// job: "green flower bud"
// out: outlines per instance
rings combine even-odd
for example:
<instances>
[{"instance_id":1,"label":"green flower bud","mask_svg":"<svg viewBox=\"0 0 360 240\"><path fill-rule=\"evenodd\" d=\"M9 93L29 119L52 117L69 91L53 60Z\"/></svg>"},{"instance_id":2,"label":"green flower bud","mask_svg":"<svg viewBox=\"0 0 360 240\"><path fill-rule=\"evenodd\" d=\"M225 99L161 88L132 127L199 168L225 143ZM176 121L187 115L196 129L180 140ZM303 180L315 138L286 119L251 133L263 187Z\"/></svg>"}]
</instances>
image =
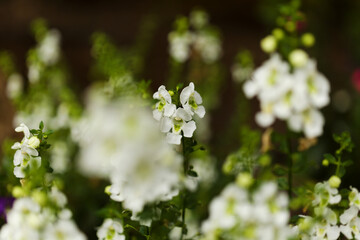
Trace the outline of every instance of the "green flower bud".
<instances>
[{"instance_id":1,"label":"green flower bud","mask_svg":"<svg viewBox=\"0 0 360 240\"><path fill-rule=\"evenodd\" d=\"M16 186L12 189L12 193L13 197L18 198L20 198L24 196L25 194L23 188L20 187L20 186Z\"/></svg>"},{"instance_id":2,"label":"green flower bud","mask_svg":"<svg viewBox=\"0 0 360 240\"><path fill-rule=\"evenodd\" d=\"M289 60L291 64L295 67L303 67L307 63L309 58L307 53L304 51L300 49L295 49L297 50L293 50L289 55Z\"/></svg>"},{"instance_id":3,"label":"green flower bud","mask_svg":"<svg viewBox=\"0 0 360 240\"><path fill-rule=\"evenodd\" d=\"M35 136L34 136L30 138L28 142L29 146L33 148L38 148L40 144L40 140Z\"/></svg>"},{"instance_id":4,"label":"green flower bud","mask_svg":"<svg viewBox=\"0 0 360 240\"><path fill-rule=\"evenodd\" d=\"M326 167L329 166L329 161L326 159L325 158L322 162L322 165Z\"/></svg>"},{"instance_id":5,"label":"green flower bud","mask_svg":"<svg viewBox=\"0 0 360 240\"><path fill-rule=\"evenodd\" d=\"M340 186L341 182L341 180L338 176L334 175L327 181L329 181L330 187L334 188L338 188Z\"/></svg>"},{"instance_id":6,"label":"green flower bud","mask_svg":"<svg viewBox=\"0 0 360 240\"><path fill-rule=\"evenodd\" d=\"M269 155L265 154L266 155L263 155L259 158L259 162L261 166L265 167L270 165L271 163L271 157Z\"/></svg>"},{"instance_id":7,"label":"green flower bud","mask_svg":"<svg viewBox=\"0 0 360 240\"><path fill-rule=\"evenodd\" d=\"M168 91L171 97L172 96L174 95L174 92L171 90Z\"/></svg>"},{"instance_id":8,"label":"green flower bud","mask_svg":"<svg viewBox=\"0 0 360 240\"><path fill-rule=\"evenodd\" d=\"M249 187L253 184L254 180L251 174L247 172L245 172L238 174L238 175L236 179L236 183L240 186L244 188L248 188Z\"/></svg>"},{"instance_id":9,"label":"green flower bud","mask_svg":"<svg viewBox=\"0 0 360 240\"><path fill-rule=\"evenodd\" d=\"M272 35L278 40L280 40L284 38L284 33L282 29L278 28L277 28L272 31Z\"/></svg>"},{"instance_id":10,"label":"green flower bud","mask_svg":"<svg viewBox=\"0 0 360 240\"><path fill-rule=\"evenodd\" d=\"M289 21L285 23L285 29L289 32L294 32L296 29L296 24L294 22L290 21Z\"/></svg>"},{"instance_id":11,"label":"green flower bud","mask_svg":"<svg viewBox=\"0 0 360 240\"><path fill-rule=\"evenodd\" d=\"M277 47L277 42L275 37L271 35L268 36L261 40L260 44L263 51L267 53L270 53L275 51Z\"/></svg>"},{"instance_id":12,"label":"green flower bud","mask_svg":"<svg viewBox=\"0 0 360 240\"><path fill-rule=\"evenodd\" d=\"M34 191L31 195L35 202L36 201L39 205L43 206L45 205L47 201L47 197L45 193L41 191Z\"/></svg>"},{"instance_id":13,"label":"green flower bud","mask_svg":"<svg viewBox=\"0 0 360 240\"><path fill-rule=\"evenodd\" d=\"M110 189L111 187L111 185L107 185L109 186L106 186L104 191L107 195L111 195Z\"/></svg>"},{"instance_id":14,"label":"green flower bud","mask_svg":"<svg viewBox=\"0 0 360 240\"><path fill-rule=\"evenodd\" d=\"M304 46L308 47L312 47L314 45L315 41L315 36L314 38L313 34L309 33L304 33L306 34L302 35L301 40Z\"/></svg>"}]
</instances>

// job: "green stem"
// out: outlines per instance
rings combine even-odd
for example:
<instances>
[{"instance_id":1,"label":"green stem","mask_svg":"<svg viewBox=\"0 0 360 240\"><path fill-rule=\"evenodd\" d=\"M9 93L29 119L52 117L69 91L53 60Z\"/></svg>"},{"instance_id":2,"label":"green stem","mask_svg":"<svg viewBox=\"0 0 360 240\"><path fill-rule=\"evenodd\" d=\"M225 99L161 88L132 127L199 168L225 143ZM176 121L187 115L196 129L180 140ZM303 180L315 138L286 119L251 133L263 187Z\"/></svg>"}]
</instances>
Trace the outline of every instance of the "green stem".
<instances>
[{"instance_id":1,"label":"green stem","mask_svg":"<svg viewBox=\"0 0 360 240\"><path fill-rule=\"evenodd\" d=\"M186 190L184 190L182 195L183 199L182 204L182 224L182 229L181 233L180 240L183 240L183 238L185 230L185 222L186 204ZM186 155L185 142L185 138L182 133L182 147L184 160L183 162L184 174L185 178L187 176L188 164L188 160Z\"/></svg>"},{"instance_id":2,"label":"green stem","mask_svg":"<svg viewBox=\"0 0 360 240\"><path fill-rule=\"evenodd\" d=\"M291 140L289 132L288 132L287 136L288 144L288 150L289 148L288 157L288 196L290 201L292 197L292 186L293 180L292 182L293 174L293 169L292 152L292 147Z\"/></svg>"},{"instance_id":3,"label":"green stem","mask_svg":"<svg viewBox=\"0 0 360 240\"><path fill-rule=\"evenodd\" d=\"M341 163L341 158L342 157L338 156L338 160L336 165L337 165L336 171L335 175L338 176L339 176L339 174Z\"/></svg>"}]
</instances>

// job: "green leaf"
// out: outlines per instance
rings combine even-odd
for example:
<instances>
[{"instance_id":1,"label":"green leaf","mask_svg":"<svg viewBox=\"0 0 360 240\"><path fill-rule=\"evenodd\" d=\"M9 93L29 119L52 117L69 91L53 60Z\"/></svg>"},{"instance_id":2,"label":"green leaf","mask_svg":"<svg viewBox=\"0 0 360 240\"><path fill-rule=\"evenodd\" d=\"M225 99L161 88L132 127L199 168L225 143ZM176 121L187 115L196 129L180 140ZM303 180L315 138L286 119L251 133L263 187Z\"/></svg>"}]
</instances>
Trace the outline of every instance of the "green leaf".
<instances>
[{"instance_id":1,"label":"green leaf","mask_svg":"<svg viewBox=\"0 0 360 240\"><path fill-rule=\"evenodd\" d=\"M198 174L194 171L192 170L188 170L187 174L192 177L198 177Z\"/></svg>"},{"instance_id":2,"label":"green leaf","mask_svg":"<svg viewBox=\"0 0 360 240\"><path fill-rule=\"evenodd\" d=\"M328 160L329 162L329 163L333 164L337 164L337 160L336 159L333 155L329 154L324 154L324 158Z\"/></svg>"},{"instance_id":3,"label":"green leaf","mask_svg":"<svg viewBox=\"0 0 360 240\"><path fill-rule=\"evenodd\" d=\"M44 126L44 124L42 120L39 125L39 129L42 130L43 130Z\"/></svg>"},{"instance_id":4,"label":"green leaf","mask_svg":"<svg viewBox=\"0 0 360 240\"><path fill-rule=\"evenodd\" d=\"M273 169L274 174L278 176L282 176L286 175L288 171L287 170L287 169L279 165L276 165Z\"/></svg>"}]
</instances>

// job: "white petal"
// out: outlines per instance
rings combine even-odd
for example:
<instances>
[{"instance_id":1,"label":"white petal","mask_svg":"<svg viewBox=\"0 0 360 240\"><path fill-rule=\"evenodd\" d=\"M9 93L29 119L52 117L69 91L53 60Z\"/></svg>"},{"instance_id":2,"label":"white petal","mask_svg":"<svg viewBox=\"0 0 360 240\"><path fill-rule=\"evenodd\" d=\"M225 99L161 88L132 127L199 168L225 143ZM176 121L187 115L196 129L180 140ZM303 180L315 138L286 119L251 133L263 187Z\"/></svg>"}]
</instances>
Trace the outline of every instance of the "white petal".
<instances>
[{"instance_id":1,"label":"white petal","mask_svg":"<svg viewBox=\"0 0 360 240\"><path fill-rule=\"evenodd\" d=\"M181 101L182 105L186 105L185 104L189 99L191 95L194 91L194 87L193 83L190 83L189 86L185 87L180 94L180 103Z\"/></svg>"},{"instance_id":2,"label":"white petal","mask_svg":"<svg viewBox=\"0 0 360 240\"><path fill-rule=\"evenodd\" d=\"M160 99L159 92L156 92L153 94L153 98L156 99Z\"/></svg>"},{"instance_id":3,"label":"white petal","mask_svg":"<svg viewBox=\"0 0 360 240\"><path fill-rule=\"evenodd\" d=\"M163 117L160 121L160 131L165 133L170 131L171 127L172 129L173 124L171 119L167 117Z\"/></svg>"},{"instance_id":4,"label":"white petal","mask_svg":"<svg viewBox=\"0 0 360 240\"><path fill-rule=\"evenodd\" d=\"M359 210L354 206L351 207L343 212L343 213L340 217L340 222L345 225L346 224L350 222L354 217L358 215Z\"/></svg>"},{"instance_id":5,"label":"white petal","mask_svg":"<svg viewBox=\"0 0 360 240\"><path fill-rule=\"evenodd\" d=\"M168 133L166 137L166 141L171 144L180 145L182 136L178 134L170 133Z\"/></svg>"},{"instance_id":6,"label":"white petal","mask_svg":"<svg viewBox=\"0 0 360 240\"><path fill-rule=\"evenodd\" d=\"M164 116L169 117L171 117L174 113L176 109L176 108L175 104L166 104L164 108Z\"/></svg>"},{"instance_id":7,"label":"white petal","mask_svg":"<svg viewBox=\"0 0 360 240\"><path fill-rule=\"evenodd\" d=\"M255 117L255 121L258 122L256 123L262 127L267 127L271 125L275 120L274 116L271 114L262 112L258 112Z\"/></svg>"},{"instance_id":8,"label":"white petal","mask_svg":"<svg viewBox=\"0 0 360 240\"><path fill-rule=\"evenodd\" d=\"M158 122L160 120L162 116L162 111L161 113L158 109L154 109L153 111L153 115L154 119L156 119Z\"/></svg>"},{"instance_id":9,"label":"white petal","mask_svg":"<svg viewBox=\"0 0 360 240\"><path fill-rule=\"evenodd\" d=\"M14 158L13 162L15 166L16 166L20 165L23 159L24 159L24 155L22 154L21 150L17 150L14 156Z\"/></svg>"},{"instance_id":10,"label":"white petal","mask_svg":"<svg viewBox=\"0 0 360 240\"><path fill-rule=\"evenodd\" d=\"M289 104L288 104L284 101L280 101L275 104L274 103L273 109L274 113L278 118L283 120L288 118L291 114L291 110Z\"/></svg>"},{"instance_id":11,"label":"white petal","mask_svg":"<svg viewBox=\"0 0 360 240\"><path fill-rule=\"evenodd\" d=\"M20 149L21 148L21 144L18 142L17 142L13 144L11 148L12 149Z\"/></svg>"},{"instance_id":12,"label":"white petal","mask_svg":"<svg viewBox=\"0 0 360 240\"><path fill-rule=\"evenodd\" d=\"M25 176L25 174L23 172L21 167L15 167L14 170L14 175L18 178L24 178Z\"/></svg>"},{"instance_id":13,"label":"white petal","mask_svg":"<svg viewBox=\"0 0 360 240\"><path fill-rule=\"evenodd\" d=\"M196 91L194 91L194 97L197 104L202 104L202 98L200 94Z\"/></svg>"},{"instance_id":14,"label":"white petal","mask_svg":"<svg viewBox=\"0 0 360 240\"><path fill-rule=\"evenodd\" d=\"M295 114L291 116L290 117L288 120L288 125L291 130L298 132L301 130L303 123L303 119L301 115L299 114Z\"/></svg>"},{"instance_id":15,"label":"white petal","mask_svg":"<svg viewBox=\"0 0 360 240\"><path fill-rule=\"evenodd\" d=\"M31 147L24 147L21 149L30 155L33 156L38 156L39 154L37 150Z\"/></svg>"},{"instance_id":16,"label":"white petal","mask_svg":"<svg viewBox=\"0 0 360 240\"><path fill-rule=\"evenodd\" d=\"M186 121L189 121L193 118L192 117L186 110L182 108L178 108L176 111L175 116L180 118Z\"/></svg>"},{"instance_id":17,"label":"white petal","mask_svg":"<svg viewBox=\"0 0 360 240\"><path fill-rule=\"evenodd\" d=\"M326 230L327 234L327 239L330 240L337 240L340 235L340 230L338 226L332 226L328 225Z\"/></svg>"},{"instance_id":18,"label":"white petal","mask_svg":"<svg viewBox=\"0 0 360 240\"><path fill-rule=\"evenodd\" d=\"M243 90L247 98L251 98L255 96L258 92L259 90L258 86L254 81L250 80L248 82L247 80L243 86Z\"/></svg>"},{"instance_id":19,"label":"white petal","mask_svg":"<svg viewBox=\"0 0 360 240\"><path fill-rule=\"evenodd\" d=\"M169 93L165 88L164 86L161 87L164 87L160 89L159 87L159 92L160 96L164 98L167 103L171 103L171 97Z\"/></svg>"},{"instance_id":20,"label":"white petal","mask_svg":"<svg viewBox=\"0 0 360 240\"><path fill-rule=\"evenodd\" d=\"M340 227L340 231L345 235L347 239L352 239L352 230L350 226L348 225L345 226L341 225Z\"/></svg>"},{"instance_id":21,"label":"white petal","mask_svg":"<svg viewBox=\"0 0 360 240\"><path fill-rule=\"evenodd\" d=\"M190 122L184 124L182 128L183 132L184 132L184 136L189 138L193 136L193 132L195 131L196 127L196 125L194 121L190 121Z\"/></svg>"},{"instance_id":22,"label":"white petal","mask_svg":"<svg viewBox=\"0 0 360 240\"><path fill-rule=\"evenodd\" d=\"M204 106L198 106L198 107L195 111L196 114L201 118L203 118L206 112Z\"/></svg>"}]
</instances>

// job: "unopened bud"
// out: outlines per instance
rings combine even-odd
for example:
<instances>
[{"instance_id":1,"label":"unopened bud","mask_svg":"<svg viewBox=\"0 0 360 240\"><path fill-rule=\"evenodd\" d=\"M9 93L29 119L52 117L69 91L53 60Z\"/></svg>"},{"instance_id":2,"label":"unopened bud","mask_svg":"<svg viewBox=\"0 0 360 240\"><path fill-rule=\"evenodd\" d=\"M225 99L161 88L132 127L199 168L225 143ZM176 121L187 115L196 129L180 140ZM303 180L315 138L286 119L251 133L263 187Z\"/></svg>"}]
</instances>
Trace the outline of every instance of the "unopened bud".
<instances>
[{"instance_id":1,"label":"unopened bud","mask_svg":"<svg viewBox=\"0 0 360 240\"><path fill-rule=\"evenodd\" d=\"M330 177L329 181L328 179L330 187L334 188L338 188L340 186L341 182L341 180L338 176L334 175L331 177Z\"/></svg>"},{"instance_id":2,"label":"unopened bud","mask_svg":"<svg viewBox=\"0 0 360 240\"><path fill-rule=\"evenodd\" d=\"M40 143L40 140L35 136L34 136L30 138L28 142L29 146L35 149L39 147Z\"/></svg>"},{"instance_id":3,"label":"unopened bud","mask_svg":"<svg viewBox=\"0 0 360 240\"><path fill-rule=\"evenodd\" d=\"M284 35L284 33L282 29L278 28L277 28L272 31L272 35L278 40L279 40L283 39Z\"/></svg>"},{"instance_id":4,"label":"unopened bud","mask_svg":"<svg viewBox=\"0 0 360 240\"><path fill-rule=\"evenodd\" d=\"M20 186L16 186L12 189L12 193L13 197L18 198L23 197L24 195L24 191Z\"/></svg>"},{"instance_id":5,"label":"unopened bud","mask_svg":"<svg viewBox=\"0 0 360 240\"><path fill-rule=\"evenodd\" d=\"M289 60L291 64L295 67L302 67L307 63L308 59L309 58L307 53L304 51L300 49L295 49L297 50L293 50L289 55Z\"/></svg>"},{"instance_id":6,"label":"unopened bud","mask_svg":"<svg viewBox=\"0 0 360 240\"><path fill-rule=\"evenodd\" d=\"M253 184L254 180L251 174L247 172L245 172L238 174L238 175L236 179L236 183L240 186L244 188L248 188L249 187Z\"/></svg>"},{"instance_id":7,"label":"unopened bud","mask_svg":"<svg viewBox=\"0 0 360 240\"><path fill-rule=\"evenodd\" d=\"M106 186L104 192L109 195L111 195L110 188L111 190L111 185L107 185L109 186Z\"/></svg>"},{"instance_id":8,"label":"unopened bud","mask_svg":"<svg viewBox=\"0 0 360 240\"><path fill-rule=\"evenodd\" d=\"M315 41L315 37L310 33L304 33L306 34L302 35L301 40L304 46L308 47L312 47L314 45Z\"/></svg>"},{"instance_id":9,"label":"unopened bud","mask_svg":"<svg viewBox=\"0 0 360 240\"><path fill-rule=\"evenodd\" d=\"M325 158L322 162L322 165L326 167L329 166L329 161L326 159Z\"/></svg>"},{"instance_id":10,"label":"unopened bud","mask_svg":"<svg viewBox=\"0 0 360 240\"><path fill-rule=\"evenodd\" d=\"M260 44L263 51L267 53L270 53L275 51L277 47L277 42L275 37L271 35L268 36L261 40Z\"/></svg>"}]
</instances>

